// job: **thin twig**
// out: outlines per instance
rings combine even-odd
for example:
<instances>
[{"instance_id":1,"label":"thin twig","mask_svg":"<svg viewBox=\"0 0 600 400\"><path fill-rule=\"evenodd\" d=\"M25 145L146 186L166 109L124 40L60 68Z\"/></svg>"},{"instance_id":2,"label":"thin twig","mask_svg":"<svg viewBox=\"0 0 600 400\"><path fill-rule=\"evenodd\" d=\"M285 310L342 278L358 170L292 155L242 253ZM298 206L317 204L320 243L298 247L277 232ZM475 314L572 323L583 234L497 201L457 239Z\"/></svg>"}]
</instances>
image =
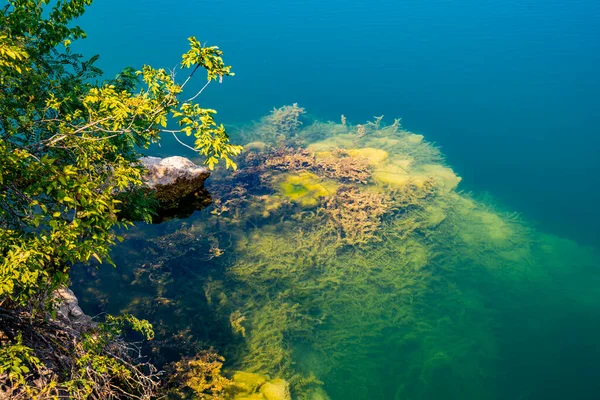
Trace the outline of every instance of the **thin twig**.
<instances>
[{"instance_id":1,"label":"thin twig","mask_svg":"<svg viewBox=\"0 0 600 400\"><path fill-rule=\"evenodd\" d=\"M179 139L176 134L175 131L169 131L165 130L164 132L172 133L175 139L182 145L187 148L193 150L191 151L197 152L198 150L186 144Z\"/></svg>"},{"instance_id":2,"label":"thin twig","mask_svg":"<svg viewBox=\"0 0 600 400\"><path fill-rule=\"evenodd\" d=\"M198 93L191 98L186 101L186 102L190 102L192 101L200 95L206 88L211 82L210 79L200 90Z\"/></svg>"}]
</instances>

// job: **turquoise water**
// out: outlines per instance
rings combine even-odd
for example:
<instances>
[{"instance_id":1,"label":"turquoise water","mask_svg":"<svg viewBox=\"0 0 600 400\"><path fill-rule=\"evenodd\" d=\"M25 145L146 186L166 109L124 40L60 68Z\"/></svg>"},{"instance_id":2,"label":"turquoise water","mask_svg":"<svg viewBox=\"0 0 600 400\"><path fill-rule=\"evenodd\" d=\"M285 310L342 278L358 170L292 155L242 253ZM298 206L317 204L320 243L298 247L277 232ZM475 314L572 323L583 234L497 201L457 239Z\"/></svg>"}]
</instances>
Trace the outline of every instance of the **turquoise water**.
<instances>
[{"instance_id":1,"label":"turquoise water","mask_svg":"<svg viewBox=\"0 0 600 400\"><path fill-rule=\"evenodd\" d=\"M289 381L294 398L305 399L340 399L504 399L595 398L598 388L597 333L600 328L600 255L596 249L539 230L530 222L494 203L494 197L474 195L457 190L460 180L434 144L396 125L325 123L304 118L300 130L283 129L272 116L245 127L237 140L251 145L239 161L238 172L216 170L207 185L215 204L185 220L172 220L157 226L139 225L124 234L126 240L113 250L117 269L75 269L73 276L76 291L87 313L131 313L150 320L158 334L144 349L159 367L213 345L226 359L226 373L245 371Z\"/></svg>"},{"instance_id":2,"label":"turquoise water","mask_svg":"<svg viewBox=\"0 0 600 400\"><path fill-rule=\"evenodd\" d=\"M542 1L264 2L144 2L144 6L107 0L93 5L80 23L90 35L80 49L102 55L100 65L110 76L126 65L174 66L190 35L221 47L237 76L207 89L200 104L218 109L222 121L231 125L234 139L243 144L257 140L275 144L264 121L239 133L239 127L267 114L270 109L295 102L306 108L303 128L285 143L313 151L330 151L323 141L351 151L371 147L389 154L369 167L369 184L350 182L361 193L379 192L368 204L392 203L381 215L367 207L374 220L354 214L335 214L345 203L327 203L329 197L344 196L318 166L310 170L317 178L275 163L266 170L256 170L251 157L241 161L241 173L215 172L207 186L219 202L187 220L134 228L114 254L118 269L81 270L72 277L86 312L131 312L154 323L158 338L145 349L160 366L213 345L227 358L226 367L285 377L299 398L319 386L333 399L595 399L600 388L599 346L600 318L600 210L599 112L600 4L592 1ZM401 177L449 179L447 171L431 165L450 167L463 179L457 188L441 189L407 204ZM387 124L401 116L403 128L425 136L424 146L410 142L408 133L374 130L360 137L355 126L383 113ZM352 221L376 222L373 236L362 242L351 235ZM191 155L186 150L167 140L151 153ZM231 315L241 317L245 335L236 330ZM242 201L232 201L231 187L244 187L246 192L234 196ZM269 151L259 156L271 160L281 156ZM339 123L341 113L349 118L348 127ZM312 376L323 383L298 383Z\"/></svg>"},{"instance_id":3,"label":"turquoise water","mask_svg":"<svg viewBox=\"0 0 600 400\"><path fill-rule=\"evenodd\" d=\"M237 75L220 86L210 86L203 101L219 111L223 122L244 123L260 117L274 107L298 102L320 118L337 120L342 112L357 123L383 114L390 123L396 117L403 117L403 123L441 145L453 166L465 177L465 188L490 191L511 206L538 221L545 229L592 244L600 244L600 210L600 159L596 155L599 146L600 105L598 72L600 65L600 3L594 0L534 0L318 1L173 1L168 3L151 0L142 3L105 0L96 2L81 21L89 35L83 50L101 54L100 65L110 76L126 65L174 66L187 44L188 35L221 47Z\"/></svg>"}]
</instances>

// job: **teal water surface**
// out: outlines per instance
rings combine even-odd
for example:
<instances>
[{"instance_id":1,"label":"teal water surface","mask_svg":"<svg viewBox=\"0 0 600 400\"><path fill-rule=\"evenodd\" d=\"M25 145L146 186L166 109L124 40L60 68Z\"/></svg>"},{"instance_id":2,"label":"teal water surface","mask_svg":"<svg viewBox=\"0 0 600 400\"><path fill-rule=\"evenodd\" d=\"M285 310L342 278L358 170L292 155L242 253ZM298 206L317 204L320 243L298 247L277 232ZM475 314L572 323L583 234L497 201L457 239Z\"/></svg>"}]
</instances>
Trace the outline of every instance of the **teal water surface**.
<instances>
[{"instance_id":1,"label":"teal water surface","mask_svg":"<svg viewBox=\"0 0 600 400\"><path fill-rule=\"evenodd\" d=\"M204 42L220 46L238 76L206 90L203 102L218 110L224 123L243 123L261 116L274 107L297 102L321 118L337 120L342 113L357 123L383 114L388 121L402 116L405 125L440 144L458 172L465 177L465 188L490 191L513 207L533 218L546 229L591 244L600 244L600 210L600 159L596 155L599 144L600 100L597 95L600 90L600 3L594 0L514 0L338 1L175 1L167 3L151 0L142 3L107 0L95 2L81 21L89 35L82 48L90 54L101 53L100 66L111 76L127 65L138 67L145 63L156 66L173 67L186 47L186 37L194 35Z\"/></svg>"}]
</instances>

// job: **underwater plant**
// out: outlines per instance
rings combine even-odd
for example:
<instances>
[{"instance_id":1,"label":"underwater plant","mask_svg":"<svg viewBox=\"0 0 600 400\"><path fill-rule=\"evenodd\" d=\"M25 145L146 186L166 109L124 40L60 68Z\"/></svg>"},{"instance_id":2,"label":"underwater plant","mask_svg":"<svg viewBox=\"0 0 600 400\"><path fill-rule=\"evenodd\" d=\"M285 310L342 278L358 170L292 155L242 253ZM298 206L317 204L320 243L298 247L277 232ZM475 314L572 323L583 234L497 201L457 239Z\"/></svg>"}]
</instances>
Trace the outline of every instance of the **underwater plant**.
<instances>
[{"instance_id":1,"label":"underwater plant","mask_svg":"<svg viewBox=\"0 0 600 400\"><path fill-rule=\"evenodd\" d=\"M372 240L378 239L377 233L382 223L382 216L390 210L392 205L391 198L385 194L380 192L361 190L355 186L350 186L346 185L339 188L334 196L330 196L323 206L322 211L328 218L328 223L332 225L338 233L338 237L341 242L347 245L355 246L367 243Z\"/></svg>"},{"instance_id":2,"label":"underwater plant","mask_svg":"<svg viewBox=\"0 0 600 400\"><path fill-rule=\"evenodd\" d=\"M234 387L235 383L222 375L222 369L225 359L217 354L213 349L205 350L190 358L184 358L172 364L168 368L169 375L168 390L169 398L186 399L212 399L216 400L229 398L227 391Z\"/></svg>"},{"instance_id":3,"label":"underwater plant","mask_svg":"<svg viewBox=\"0 0 600 400\"><path fill-rule=\"evenodd\" d=\"M300 116L305 113L304 108L300 107L295 103L290 106L285 106L278 108L274 108L270 114L265 119L266 122L274 126L278 134L285 136L287 138L295 134L302 123L299 119Z\"/></svg>"},{"instance_id":4,"label":"underwater plant","mask_svg":"<svg viewBox=\"0 0 600 400\"><path fill-rule=\"evenodd\" d=\"M311 170L315 167L316 163L315 155L304 149L300 148L282 147L268 153L264 158L264 164L267 169L271 168L272 169L284 171L302 171Z\"/></svg>"},{"instance_id":5,"label":"underwater plant","mask_svg":"<svg viewBox=\"0 0 600 400\"><path fill-rule=\"evenodd\" d=\"M248 143L263 143L266 145L281 145L295 137L302 123L300 118L305 112L304 108L299 107L297 103L290 105L286 105L279 108L274 108L268 116L262 118L259 122L241 130L241 136L244 141Z\"/></svg>"},{"instance_id":6,"label":"underwater plant","mask_svg":"<svg viewBox=\"0 0 600 400\"><path fill-rule=\"evenodd\" d=\"M416 134L403 130L399 120L388 126L379 118L361 125L363 134L351 123L317 122L294 126L294 134L250 146L234 174L215 175L210 186L216 205L192 217L184 226L171 225L147 240L130 233L131 247L144 240L147 254L130 253L123 255L140 261L132 285L136 299L126 303L131 309L142 308L157 328L157 356L173 350L189 361L201 350L214 345L227 360L217 362L220 374L233 383L229 398L268 398L265 393L272 389L295 399L380 399L495 398L498 365L511 349L498 338L498 331L507 330L503 323L513 312L521 315L532 336L540 330L527 321L534 309L524 304L534 285L568 273L555 249L569 247L541 237L517 215L505 211L486 200L456 190L461 178L445 163L439 149ZM266 132L263 123L247 133L256 140ZM544 310L539 299L535 311L551 321L553 312ZM590 265L599 258L572 257L582 265ZM199 388L207 384L206 373L198 370ZM99 291L109 291L108 285L97 285ZM578 301L596 304L589 296ZM570 247L570 255L581 251Z\"/></svg>"},{"instance_id":7,"label":"underwater plant","mask_svg":"<svg viewBox=\"0 0 600 400\"><path fill-rule=\"evenodd\" d=\"M358 183L367 184L371 179L371 174L369 161L365 158L358 156L352 156L346 151L338 149L331 152L322 153L318 155L316 166L321 174L329 178L335 179L345 183Z\"/></svg>"},{"instance_id":8,"label":"underwater plant","mask_svg":"<svg viewBox=\"0 0 600 400\"><path fill-rule=\"evenodd\" d=\"M300 172L295 174L284 174L278 177L278 190L280 194L303 207L312 207L317 205L320 198L331 196L335 191L338 185L333 181L323 179L310 172Z\"/></svg>"}]
</instances>

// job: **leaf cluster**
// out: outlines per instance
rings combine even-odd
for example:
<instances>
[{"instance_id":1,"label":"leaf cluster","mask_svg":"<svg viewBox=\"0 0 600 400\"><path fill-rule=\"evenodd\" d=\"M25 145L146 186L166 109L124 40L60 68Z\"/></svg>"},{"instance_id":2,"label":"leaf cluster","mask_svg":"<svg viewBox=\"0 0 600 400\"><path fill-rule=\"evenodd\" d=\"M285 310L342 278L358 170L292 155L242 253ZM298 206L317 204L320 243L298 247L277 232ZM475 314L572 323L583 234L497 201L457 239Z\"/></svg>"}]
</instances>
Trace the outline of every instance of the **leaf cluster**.
<instances>
[{"instance_id":1,"label":"leaf cluster","mask_svg":"<svg viewBox=\"0 0 600 400\"><path fill-rule=\"evenodd\" d=\"M125 399L148 398L158 392L159 380L155 368L139 358L139 349L122 339L128 331L136 331L141 333L147 338L152 338L154 333L149 323L127 314L117 317L109 316L102 322L90 327L83 333L59 322L45 321L39 317L25 319L23 312L0 309L0 319L3 323L2 333L10 337L14 331L23 331L15 337L14 343L0 347L0 378L3 383L3 391L12 398L19 399L23 398L50 399L60 398L89 399L121 398ZM45 344L40 346L38 342Z\"/></svg>"},{"instance_id":2,"label":"leaf cluster","mask_svg":"<svg viewBox=\"0 0 600 400\"><path fill-rule=\"evenodd\" d=\"M24 384L25 382L24 375L30 372L30 366L36 366L40 364L40 360L33 355L33 350L29 347L23 345L21 335L18 335L15 345L0 347L0 375L7 374L9 380L18 382Z\"/></svg>"}]
</instances>

